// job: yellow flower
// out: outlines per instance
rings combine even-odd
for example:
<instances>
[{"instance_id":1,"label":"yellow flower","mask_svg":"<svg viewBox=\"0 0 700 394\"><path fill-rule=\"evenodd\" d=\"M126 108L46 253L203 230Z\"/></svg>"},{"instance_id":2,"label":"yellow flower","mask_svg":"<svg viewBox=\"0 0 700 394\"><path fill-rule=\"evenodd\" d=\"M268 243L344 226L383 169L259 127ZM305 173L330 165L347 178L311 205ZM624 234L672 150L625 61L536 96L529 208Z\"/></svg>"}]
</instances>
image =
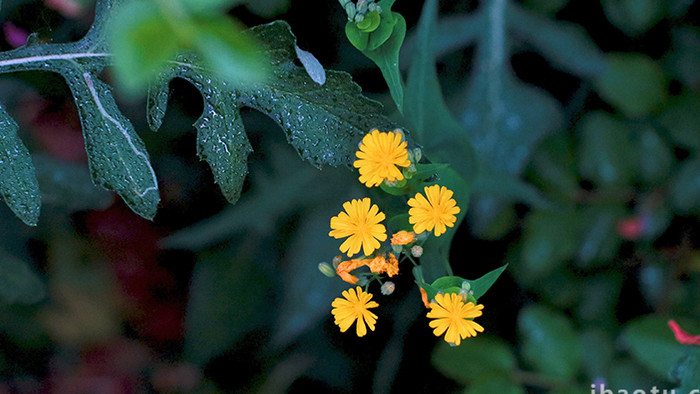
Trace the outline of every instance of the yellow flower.
<instances>
[{"instance_id":1,"label":"yellow flower","mask_svg":"<svg viewBox=\"0 0 700 394\"><path fill-rule=\"evenodd\" d=\"M462 339L470 337L477 336L477 332L483 332L484 328L471 319L481 316L484 306L480 304L475 306L473 302L464 303L462 296L452 293L446 294L437 294L435 297L435 302L430 302L431 309L426 316L434 320L430 321L429 326L434 329L434 335L439 336L446 332L444 339L449 343L457 346L460 345Z\"/></svg>"},{"instance_id":2,"label":"yellow flower","mask_svg":"<svg viewBox=\"0 0 700 394\"><path fill-rule=\"evenodd\" d=\"M354 289L349 289L342 292L343 298L336 298L332 303L333 309L331 313L334 315L335 319L334 323L340 327L341 332L345 332L357 320L356 333L359 338L367 334L367 330L365 324L373 331L375 330L375 324L377 319L376 315L367 309L378 307L378 303L374 301L370 301L373 294L365 293L359 286Z\"/></svg>"},{"instance_id":3,"label":"yellow flower","mask_svg":"<svg viewBox=\"0 0 700 394\"><path fill-rule=\"evenodd\" d=\"M406 245L415 242L415 233L411 231L411 232L404 231L400 231L393 234L391 240L391 245Z\"/></svg>"},{"instance_id":4,"label":"yellow flower","mask_svg":"<svg viewBox=\"0 0 700 394\"><path fill-rule=\"evenodd\" d=\"M411 164L408 158L407 142L403 141L401 133L387 132L379 132L376 128L364 137L358 151L355 153L358 159L352 165L359 169L360 176L359 181L368 187L379 186L385 179L389 181L404 180L402 172L396 167L409 167Z\"/></svg>"},{"instance_id":5,"label":"yellow flower","mask_svg":"<svg viewBox=\"0 0 700 394\"><path fill-rule=\"evenodd\" d=\"M366 256L370 255L372 252L380 247L380 241L387 240L386 229L380 222L385 219L385 214L380 212L376 204L372 205L370 198L365 198L361 200L354 199L343 204L344 212L340 212L338 215L331 218L330 224L331 230L328 235L337 239L341 238L348 237L339 248L341 252L347 253L349 257L359 252L361 248Z\"/></svg>"},{"instance_id":6,"label":"yellow flower","mask_svg":"<svg viewBox=\"0 0 700 394\"><path fill-rule=\"evenodd\" d=\"M446 227L453 227L456 220L456 214L460 213L460 208L456 206L456 201L452 198L453 192L444 186L434 185L424 187L426 197L419 193L415 197L408 200L408 205L412 207L409 211L409 223L414 225L414 232L419 234L425 231L434 231L435 236L439 236L446 232Z\"/></svg>"}]
</instances>

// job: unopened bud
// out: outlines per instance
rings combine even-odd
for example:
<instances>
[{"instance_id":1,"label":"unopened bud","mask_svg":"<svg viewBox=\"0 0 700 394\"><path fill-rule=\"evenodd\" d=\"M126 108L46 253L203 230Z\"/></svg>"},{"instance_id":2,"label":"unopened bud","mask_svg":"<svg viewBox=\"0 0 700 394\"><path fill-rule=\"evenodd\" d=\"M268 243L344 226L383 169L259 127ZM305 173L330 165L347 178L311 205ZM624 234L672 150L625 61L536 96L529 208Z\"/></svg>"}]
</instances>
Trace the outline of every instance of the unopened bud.
<instances>
[{"instance_id":1,"label":"unopened bud","mask_svg":"<svg viewBox=\"0 0 700 394\"><path fill-rule=\"evenodd\" d=\"M421 257L423 253L423 249L422 247L418 245L414 245L411 249L411 253L413 257L419 258Z\"/></svg>"},{"instance_id":2,"label":"unopened bud","mask_svg":"<svg viewBox=\"0 0 700 394\"><path fill-rule=\"evenodd\" d=\"M336 276L336 272L328 263L324 262L320 263L319 262L318 268L321 273L328 277L332 277Z\"/></svg>"},{"instance_id":3,"label":"unopened bud","mask_svg":"<svg viewBox=\"0 0 700 394\"><path fill-rule=\"evenodd\" d=\"M395 283L390 281L388 281L383 284L382 285L380 290L383 295L389 295L393 293L395 289Z\"/></svg>"},{"instance_id":4,"label":"unopened bud","mask_svg":"<svg viewBox=\"0 0 700 394\"><path fill-rule=\"evenodd\" d=\"M415 166L412 161L410 166L403 170L403 174L406 179L410 179L415 175L417 171Z\"/></svg>"},{"instance_id":5,"label":"unopened bud","mask_svg":"<svg viewBox=\"0 0 700 394\"><path fill-rule=\"evenodd\" d=\"M346 12L348 16L348 20L352 21L355 17L357 12L355 6L352 2L348 2L344 7Z\"/></svg>"},{"instance_id":6,"label":"unopened bud","mask_svg":"<svg viewBox=\"0 0 700 394\"><path fill-rule=\"evenodd\" d=\"M355 15L354 20L355 23L359 23L363 21L364 19L364 14L361 14L359 13Z\"/></svg>"},{"instance_id":7,"label":"unopened bud","mask_svg":"<svg viewBox=\"0 0 700 394\"><path fill-rule=\"evenodd\" d=\"M419 241L425 241L428 237L430 233L430 232L425 231L416 235L416 240Z\"/></svg>"},{"instance_id":8,"label":"unopened bud","mask_svg":"<svg viewBox=\"0 0 700 394\"><path fill-rule=\"evenodd\" d=\"M403 246L401 245L391 245L391 246L393 253L398 254L400 254L402 252L403 248Z\"/></svg>"},{"instance_id":9,"label":"unopened bud","mask_svg":"<svg viewBox=\"0 0 700 394\"><path fill-rule=\"evenodd\" d=\"M420 148L416 148L412 150L413 158L412 162L415 163L421 162L420 161L422 157L422 151Z\"/></svg>"},{"instance_id":10,"label":"unopened bud","mask_svg":"<svg viewBox=\"0 0 700 394\"><path fill-rule=\"evenodd\" d=\"M332 261L333 267L336 271L339 265L342 261L342 255L338 255L334 257Z\"/></svg>"},{"instance_id":11,"label":"unopened bud","mask_svg":"<svg viewBox=\"0 0 700 394\"><path fill-rule=\"evenodd\" d=\"M396 187L398 184L397 180L391 181L390 181L386 179L385 178L384 183L385 185L389 187Z\"/></svg>"},{"instance_id":12,"label":"unopened bud","mask_svg":"<svg viewBox=\"0 0 700 394\"><path fill-rule=\"evenodd\" d=\"M356 283L358 286L362 286L362 287L366 286L369 282L369 280L364 276L360 276L357 281Z\"/></svg>"},{"instance_id":13,"label":"unopened bud","mask_svg":"<svg viewBox=\"0 0 700 394\"><path fill-rule=\"evenodd\" d=\"M398 128L397 128L393 130L393 133L401 135L402 140L405 140L405 135L402 129Z\"/></svg>"},{"instance_id":14,"label":"unopened bud","mask_svg":"<svg viewBox=\"0 0 700 394\"><path fill-rule=\"evenodd\" d=\"M468 292L469 291L471 290L471 285L469 281L466 280L462 282L461 289L462 289Z\"/></svg>"},{"instance_id":15,"label":"unopened bud","mask_svg":"<svg viewBox=\"0 0 700 394\"><path fill-rule=\"evenodd\" d=\"M458 294L462 299L463 303L465 303L466 305L468 298L468 294L466 290L462 289L461 289Z\"/></svg>"}]
</instances>

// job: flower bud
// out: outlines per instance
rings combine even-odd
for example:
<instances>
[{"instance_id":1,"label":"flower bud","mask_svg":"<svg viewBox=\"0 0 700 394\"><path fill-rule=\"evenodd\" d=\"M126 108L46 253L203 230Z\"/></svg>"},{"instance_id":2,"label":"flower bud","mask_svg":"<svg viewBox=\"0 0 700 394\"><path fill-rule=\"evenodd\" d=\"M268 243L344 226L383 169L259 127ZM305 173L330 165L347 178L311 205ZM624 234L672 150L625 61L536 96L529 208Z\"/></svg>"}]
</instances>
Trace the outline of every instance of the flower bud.
<instances>
[{"instance_id":1,"label":"flower bud","mask_svg":"<svg viewBox=\"0 0 700 394\"><path fill-rule=\"evenodd\" d=\"M392 251L393 253L398 254L402 253L403 249L403 246L401 245L391 245Z\"/></svg>"},{"instance_id":2,"label":"flower bud","mask_svg":"<svg viewBox=\"0 0 700 394\"><path fill-rule=\"evenodd\" d=\"M339 265L342 261L342 255L338 255L334 257L332 261L333 267L336 271Z\"/></svg>"},{"instance_id":3,"label":"flower bud","mask_svg":"<svg viewBox=\"0 0 700 394\"><path fill-rule=\"evenodd\" d=\"M362 286L362 287L366 286L369 282L369 280L364 276L360 276L357 281L356 283L358 286Z\"/></svg>"},{"instance_id":4,"label":"flower bud","mask_svg":"<svg viewBox=\"0 0 700 394\"><path fill-rule=\"evenodd\" d=\"M393 293L395 289L395 283L390 281L388 281L383 284L382 285L380 290L383 295L389 295Z\"/></svg>"},{"instance_id":5,"label":"flower bud","mask_svg":"<svg viewBox=\"0 0 700 394\"><path fill-rule=\"evenodd\" d=\"M423 249L422 247L418 245L414 245L411 249L411 253L413 257L419 258L421 257L423 253Z\"/></svg>"},{"instance_id":6,"label":"flower bud","mask_svg":"<svg viewBox=\"0 0 700 394\"><path fill-rule=\"evenodd\" d=\"M336 276L336 272L334 268L331 267L328 263L324 262L320 263L319 262L318 268L321 273L328 277L332 277Z\"/></svg>"}]
</instances>

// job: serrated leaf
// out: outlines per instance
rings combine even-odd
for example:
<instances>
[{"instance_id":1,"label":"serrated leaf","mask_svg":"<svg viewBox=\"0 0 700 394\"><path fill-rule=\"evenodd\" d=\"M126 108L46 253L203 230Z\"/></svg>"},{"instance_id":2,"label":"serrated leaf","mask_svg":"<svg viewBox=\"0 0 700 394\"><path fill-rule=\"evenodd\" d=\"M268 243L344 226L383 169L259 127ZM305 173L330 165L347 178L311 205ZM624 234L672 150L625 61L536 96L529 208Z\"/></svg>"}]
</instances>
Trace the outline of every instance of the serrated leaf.
<instances>
[{"instance_id":1,"label":"serrated leaf","mask_svg":"<svg viewBox=\"0 0 700 394\"><path fill-rule=\"evenodd\" d=\"M149 95L148 120L151 127L159 126L165 113L167 102L167 82L174 77L181 77L193 83L203 94L205 109L201 119L215 119L219 127L238 118L237 111L242 107L251 107L264 113L277 122L285 132L289 143L295 147L302 158L316 166L348 164L352 162L359 140L374 127L383 130L393 130L396 125L380 114L381 105L362 96L360 87L353 82L348 73L327 70L325 83L321 86L311 79L305 69L294 64L296 58L296 40L287 23L278 21L251 29L247 34L260 43L270 64L272 76L263 82L232 86L212 76L203 69L198 59L191 56L179 56L176 63L159 78L159 83L151 87ZM210 149L217 150L218 157L211 158L210 164L221 167L221 176L227 186L227 190L222 189L227 196L238 196L246 172L245 155L248 151L240 123L228 124L226 131L218 130L216 138L200 137L212 144ZM229 152L216 145L219 138L228 142ZM214 124L199 122L213 131Z\"/></svg>"},{"instance_id":2,"label":"serrated leaf","mask_svg":"<svg viewBox=\"0 0 700 394\"><path fill-rule=\"evenodd\" d=\"M84 134L92 178L95 183L118 193L135 213L147 218L154 218L159 200L157 180L143 143L136 133L131 123L117 108L109 86L100 81L97 77L107 64L110 57L104 35L104 24L111 16L113 9L113 1L103 0L97 4L95 22L86 36L77 42L63 44L29 45L12 50L0 53L0 72L35 70L50 70L60 73L66 80L73 94Z\"/></svg>"},{"instance_id":3,"label":"serrated leaf","mask_svg":"<svg viewBox=\"0 0 700 394\"><path fill-rule=\"evenodd\" d=\"M93 72L84 72L81 76L73 75L66 78L75 99L82 124L89 164L93 179L98 184L109 190L115 190L133 211L146 218L151 219L155 216L158 203L160 200L156 175L150 163L149 156L141 139L136 133L130 121L119 112L109 86L94 77Z\"/></svg>"},{"instance_id":4,"label":"serrated leaf","mask_svg":"<svg viewBox=\"0 0 700 394\"><path fill-rule=\"evenodd\" d=\"M500 339L478 336L464 341L457 348L441 341L434 349L431 357L431 361L435 368L444 375L463 384L469 384L483 375L502 373L508 375L516 366L516 360L510 347Z\"/></svg>"},{"instance_id":5,"label":"serrated leaf","mask_svg":"<svg viewBox=\"0 0 700 394\"><path fill-rule=\"evenodd\" d=\"M46 295L45 287L41 280L27 263L9 254L0 249L0 303L5 304L14 304L18 303L25 304L32 304L38 302L43 299Z\"/></svg>"},{"instance_id":6,"label":"serrated leaf","mask_svg":"<svg viewBox=\"0 0 700 394\"><path fill-rule=\"evenodd\" d=\"M215 181L220 187L224 195L230 203L234 204L238 201L245 176L248 172L247 165L247 156L253 150L246 136L241 118L233 100L224 95L216 95L204 103L204 112L194 125L197 130L197 151L200 159L208 161L213 173ZM229 110L225 108L234 108Z\"/></svg>"},{"instance_id":7,"label":"serrated leaf","mask_svg":"<svg viewBox=\"0 0 700 394\"><path fill-rule=\"evenodd\" d=\"M582 355L583 351L580 340L567 317L559 312L555 312L537 304L532 304L522 309L518 317L518 329L524 357L539 371L546 375L556 379L568 380L575 377L582 363Z\"/></svg>"},{"instance_id":8,"label":"serrated leaf","mask_svg":"<svg viewBox=\"0 0 700 394\"><path fill-rule=\"evenodd\" d=\"M25 223L29 225L37 225L41 205L41 201L38 182L36 176L34 165L27 149L17 135L18 125L0 105L0 193L11 210Z\"/></svg>"}]
</instances>

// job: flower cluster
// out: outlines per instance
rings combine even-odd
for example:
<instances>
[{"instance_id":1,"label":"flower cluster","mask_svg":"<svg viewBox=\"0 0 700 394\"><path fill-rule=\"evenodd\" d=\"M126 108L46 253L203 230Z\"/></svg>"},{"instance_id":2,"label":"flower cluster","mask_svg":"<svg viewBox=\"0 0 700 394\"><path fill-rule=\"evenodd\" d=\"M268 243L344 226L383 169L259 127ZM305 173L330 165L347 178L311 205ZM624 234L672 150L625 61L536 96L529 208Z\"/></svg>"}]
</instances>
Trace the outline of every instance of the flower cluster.
<instances>
[{"instance_id":1,"label":"flower cluster","mask_svg":"<svg viewBox=\"0 0 700 394\"><path fill-rule=\"evenodd\" d=\"M400 261L410 260L415 267L420 267L415 259L423 254L423 244L431 233L438 237L446 233L448 227L454 227L460 210L453 198L454 193L446 187L429 183L428 179L434 179L431 165L418 163L422 157L419 150L409 151L403 133L399 130L384 132L374 129L364 136L357 152L353 166L359 170L359 181L369 188L379 187L394 195L413 195L402 202L408 214L408 221L403 228L394 229L389 238L384 222L388 217L367 197L348 201L343 204L343 210L331 218L329 236L338 239L345 239L338 248L348 259L340 255L334 259L333 266L323 263L318 268L328 276L337 276L356 287L345 291L332 302L332 314L342 333L356 322L356 333L359 337L366 335L368 326L373 332L378 316L368 310L379 306L367 291L372 281L381 283L381 293L387 295L392 294L396 286L392 281L382 282L384 276L392 277L399 274ZM477 305L456 294L436 294L430 303L426 291L420 287L424 303L431 310L427 316L436 336L445 335L445 340L456 345L463 339L480 332L484 329L471 319L481 315L482 305ZM421 167L423 176L416 175ZM363 256L353 258L357 253Z\"/></svg>"}]
</instances>

